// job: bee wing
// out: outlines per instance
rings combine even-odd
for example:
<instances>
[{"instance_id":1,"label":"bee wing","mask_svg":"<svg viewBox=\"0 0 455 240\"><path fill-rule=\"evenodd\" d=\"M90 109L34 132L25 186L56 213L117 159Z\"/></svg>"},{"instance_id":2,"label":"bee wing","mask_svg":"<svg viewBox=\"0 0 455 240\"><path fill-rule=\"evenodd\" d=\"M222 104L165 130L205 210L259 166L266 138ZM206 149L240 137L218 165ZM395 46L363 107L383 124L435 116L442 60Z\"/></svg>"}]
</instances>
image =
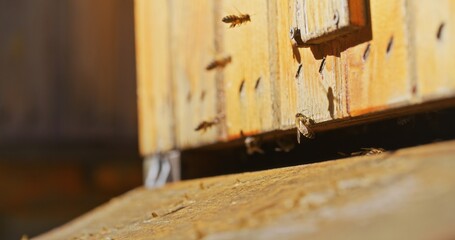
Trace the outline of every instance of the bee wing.
<instances>
[{"instance_id":1,"label":"bee wing","mask_svg":"<svg viewBox=\"0 0 455 240\"><path fill-rule=\"evenodd\" d=\"M237 7L233 6L239 15L243 15L242 14L238 9Z\"/></svg>"},{"instance_id":2,"label":"bee wing","mask_svg":"<svg viewBox=\"0 0 455 240\"><path fill-rule=\"evenodd\" d=\"M307 128L308 132L308 134L304 136L310 139L314 139L315 135L314 137L314 132L309 128Z\"/></svg>"},{"instance_id":3,"label":"bee wing","mask_svg":"<svg viewBox=\"0 0 455 240\"><path fill-rule=\"evenodd\" d=\"M298 128L297 129L297 141L299 145L300 143L300 132Z\"/></svg>"},{"instance_id":4,"label":"bee wing","mask_svg":"<svg viewBox=\"0 0 455 240\"><path fill-rule=\"evenodd\" d=\"M297 128L302 135L305 135L309 133L309 131L306 125L300 120L299 122L298 120Z\"/></svg>"},{"instance_id":5,"label":"bee wing","mask_svg":"<svg viewBox=\"0 0 455 240\"><path fill-rule=\"evenodd\" d=\"M304 124L302 120L300 120L297 125L297 128L300 133L307 138L312 139L314 138L314 132Z\"/></svg>"}]
</instances>

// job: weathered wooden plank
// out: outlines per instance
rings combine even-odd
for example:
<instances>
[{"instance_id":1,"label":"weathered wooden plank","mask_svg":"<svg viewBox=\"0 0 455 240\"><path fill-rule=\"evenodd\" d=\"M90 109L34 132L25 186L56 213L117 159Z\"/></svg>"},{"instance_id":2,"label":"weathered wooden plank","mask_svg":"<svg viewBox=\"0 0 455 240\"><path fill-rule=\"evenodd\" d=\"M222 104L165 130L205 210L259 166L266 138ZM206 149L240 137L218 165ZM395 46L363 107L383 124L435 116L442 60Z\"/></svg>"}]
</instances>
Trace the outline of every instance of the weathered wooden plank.
<instances>
[{"instance_id":1,"label":"weathered wooden plank","mask_svg":"<svg viewBox=\"0 0 455 240\"><path fill-rule=\"evenodd\" d=\"M450 239L455 237L455 208L453 203L455 199L455 163L453 159L455 152L455 142L451 141L395 151L371 156L357 157L315 164L250 173L239 174L174 183L160 189L150 190L140 188L119 197L70 223L38 237L37 239L104 238L121 239L125 238L144 239L152 238L163 239L183 238L188 239L303 239L336 239L342 236L347 239Z\"/></svg>"},{"instance_id":2,"label":"weathered wooden plank","mask_svg":"<svg viewBox=\"0 0 455 240\"><path fill-rule=\"evenodd\" d=\"M229 24L222 24L225 26L218 26L224 29L222 44L224 52L232 56L232 64L224 70L224 89L226 98L225 102L226 124L229 139L240 137L240 132L247 134L256 133L262 131L273 130L276 113L273 108L272 81L277 81L271 77L270 63L274 58L269 55L270 39L268 16L267 1L263 0L243 1L239 0L229 1L220 1L220 11L223 16L245 14L249 14L252 20L234 28L229 28Z\"/></svg>"},{"instance_id":3,"label":"weathered wooden plank","mask_svg":"<svg viewBox=\"0 0 455 240\"><path fill-rule=\"evenodd\" d=\"M455 17L453 13L455 10L455 2L449 0L437 1L425 1L408 1L410 15L412 15L411 24L413 51L415 55L415 59L411 59L415 65L415 76L416 80L412 90L417 96L419 101L435 100L447 97L453 97L455 94L455 58L453 57L455 53L455 46L452 45L455 40Z\"/></svg>"},{"instance_id":4,"label":"weathered wooden plank","mask_svg":"<svg viewBox=\"0 0 455 240\"><path fill-rule=\"evenodd\" d=\"M172 93L174 99L175 115L175 130L176 144L179 146L189 146L212 143L219 139L219 129L221 126L217 110L218 97L217 96L217 83L215 77L217 69L207 70L207 66L215 60L224 56L217 54L215 46L215 23L214 8L215 2L208 0L191 1L179 0L174 0L169 2L171 23L169 27L170 35L170 47L171 65L173 86ZM203 121L208 122L216 122L216 124L204 130L194 131Z\"/></svg>"},{"instance_id":5,"label":"weathered wooden plank","mask_svg":"<svg viewBox=\"0 0 455 240\"><path fill-rule=\"evenodd\" d=\"M341 53L343 61L343 74L340 76L346 85L346 95L347 111L349 115L356 116L364 114L392 108L399 106L409 105L412 99L412 95L411 62L412 54L410 51L409 32L407 32L406 18L407 8L404 0L397 1L393 0L382 1L372 0L370 3L372 40L353 47ZM353 40L353 38L346 40L349 41Z\"/></svg>"},{"instance_id":6,"label":"weathered wooden plank","mask_svg":"<svg viewBox=\"0 0 455 240\"><path fill-rule=\"evenodd\" d=\"M174 124L174 107L172 99L173 97L170 67L170 43L169 39L170 35L168 7L167 1L159 1L137 0L135 4L137 64L139 123L140 131L140 146L142 154L163 151L171 149L175 145Z\"/></svg>"},{"instance_id":7,"label":"weathered wooden plank","mask_svg":"<svg viewBox=\"0 0 455 240\"><path fill-rule=\"evenodd\" d=\"M315 46L311 48L295 48L287 33L289 26L296 25L295 8L294 1L276 1L278 12L277 16L280 21L277 25L278 47L278 52L277 56L279 64L279 72L278 77L280 92L281 123L280 128L285 129L295 126L295 117L296 113L302 113L317 122L321 122L339 118L344 116L345 99L342 79L339 76L341 75L343 66L340 58L340 44L337 42L331 42L325 45Z\"/></svg>"}]
</instances>

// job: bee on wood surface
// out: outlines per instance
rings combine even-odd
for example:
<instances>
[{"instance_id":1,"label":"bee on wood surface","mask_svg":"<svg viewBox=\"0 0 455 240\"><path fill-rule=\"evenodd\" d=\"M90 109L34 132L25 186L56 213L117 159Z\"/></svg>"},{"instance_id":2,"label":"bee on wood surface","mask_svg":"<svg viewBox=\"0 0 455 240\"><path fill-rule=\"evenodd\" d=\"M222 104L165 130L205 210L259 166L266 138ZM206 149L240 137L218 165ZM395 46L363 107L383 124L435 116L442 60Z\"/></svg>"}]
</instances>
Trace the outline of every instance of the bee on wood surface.
<instances>
[{"instance_id":1,"label":"bee on wood surface","mask_svg":"<svg viewBox=\"0 0 455 240\"><path fill-rule=\"evenodd\" d=\"M310 125L311 125L313 121L308 117L300 113L297 113L295 117L295 123L297 130L297 141L300 145L300 134L309 139L313 139L314 137L314 133L309 126Z\"/></svg>"},{"instance_id":2,"label":"bee on wood surface","mask_svg":"<svg viewBox=\"0 0 455 240\"><path fill-rule=\"evenodd\" d=\"M222 22L227 23L231 25L228 27L232 28L247 22L250 22L251 20L250 15L248 14L240 14L238 15L229 15L222 18Z\"/></svg>"},{"instance_id":3,"label":"bee on wood surface","mask_svg":"<svg viewBox=\"0 0 455 240\"><path fill-rule=\"evenodd\" d=\"M261 139L249 136L247 137L246 137L244 142L247 150L247 153L250 155L257 153L264 154L264 150L261 147L262 142Z\"/></svg>"},{"instance_id":4,"label":"bee on wood surface","mask_svg":"<svg viewBox=\"0 0 455 240\"><path fill-rule=\"evenodd\" d=\"M245 136L245 135L241 129L240 134L241 138L245 138L244 142L247 152L248 155L253 155L251 154L257 153L264 154L264 150L261 147L262 143L262 139L259 137Z\"/></svg>"},{"instance_id":5,"label":"bee on wood surface","mask_svg":"<svg viewBox=\"0 0 455 240\"><path fill-rule=\"evenodd\" d=\"M232 61L231 55L226 57L220 58L214 60L210 63L207 65L206 70L208 71L212 70L216 68L223 68Z\"/></svg>"},{"instance_id":6,"label":"bee on wood surface","mask_svg":"<svg viewBox=\"0 0 455 240\"><path fill-rule=\"evenodd\" d=\"M362 151L351 153L351 156L359 156L374 155L382 153L386 151L385 149L381 148L362 148L361 147Z\"/></svg>"}]
</instances>

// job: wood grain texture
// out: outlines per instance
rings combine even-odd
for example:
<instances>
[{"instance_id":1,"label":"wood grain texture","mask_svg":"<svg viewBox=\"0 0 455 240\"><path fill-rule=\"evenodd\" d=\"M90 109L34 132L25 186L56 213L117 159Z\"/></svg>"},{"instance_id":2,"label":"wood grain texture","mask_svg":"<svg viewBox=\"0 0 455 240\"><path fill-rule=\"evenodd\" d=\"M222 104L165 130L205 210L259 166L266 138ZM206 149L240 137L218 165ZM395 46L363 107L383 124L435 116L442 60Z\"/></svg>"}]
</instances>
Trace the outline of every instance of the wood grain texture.
<instances>
[{"instance_id":1,"label":"wood grain texture","mask_svg":"<svg viewBox=\"0 0 455 240\"><path fill-rule=\"evenodd\" d=\"M451 57L453 49L449 43L453 33L453 18L448 15L453 4L446 2L429 7L406 0L365 1L365 26L347 35L306 48L294 48L289 37L290 26L299 26L296 8L303 2L291 0L257 0L252 1L219 1L208 6L202 2L200 7L189 6L182 10L179 1L174 2L170 17L174 23L171 31L176 33L176 39L170 39L172 52L170 72L176 92L173 96L178 106L174 115L177 121L173 146L182 150L240 138L241 134L252 135L278 130L286 130L294 127L296 113L302 113L315 121L315 130L323 130L349 124L354 117L357 122L370 120L372 115L377 119L389 117L391 112L399 114L401 109L418 109L421 104L434 100L453 98L454 76ZM206 50L212 46L215 50L214 56L232 56L232 62L222 69L216 70L214 74L202 71L210 55ZM220 20L227 15L249 14L252 20L232 28ZM222 117L222 122L203 134L191 132L200 121L209 121L216 117ZM424 21L425 9L432 10L431 20ZM195 100L204 90L207 98L202 102ZM190 50L186 46L186 42L198 42ZM151 147L142 154L154 153L155 149ZM179 33L186 33L186 40L179 39ZM357 6L354 1L349 1L350 6ZM170 150L162 147L159 151ZM172 12L179 13L176 17Z\"/></svg>"},{"instance_id":2,"label":"wood grain texture","mask_svg":"<svg viewBox=\"0 0 455 240\"><path fill-rule=\"evenodd\" d=\"M174 118L174 103L172 99L174 96L170 68L170 42L168 4L164 1L157 1L137 0L135 4L136 40L138 87L139 126L141 130L139 134L141 153L157 152L175 147Z\"/></svg>"},{"instance_id":3,"label":"wood grain texture","mask_svg":"<svg viewBox=\"0 0 455 240\"><path fill-rule=\"evenodd\" d=\"M224 89L226 96L226 103L225 107L228 138L230 139L239 137L241 131L246 134L257 133L259 129L272 130L273 123L275 114L272 105L273 101L272 97L272 82L271 73L269 62L274 60L269 56L269 32L267 0L241 1L242 0L226 1L221 1L220 7L221 11L224 16L241 13L251 15L251 21L234 28L228 28L228 25L220 26L224 29L223 36L223 50L228 54L232 55L232 64L224 70Z\"/></svg>"},{"instance_id":4,"label":"wood grain texture","mask_svg":"<svg viewBox=\"0 0 455 240\"><path fill-rule=\"evenodd\" d=\"M217 86L215 75L217 70L207 71L206 67L214 60L224 56L218 55L215 46L215 26L214 8L215 2L210 0L187 1L177 0L169 1L170 13L170 38L172 73L172 97L174 98L175 116L176 126L175 124L176 144L179 146L186 146L190 145L194 142L198 142L204 144L212 143L218 140L218 130L222 125L217 124L205 130L195 131L195 128L203 121L215 121L218 116L217 111Z\"/></svg>"},{"instance_id":5,"label":"wood grain texture","mask_svg":"<svg viewBox=\"0 0 455 240\"><path fill-rule=\"evenodd\" d=\"M343 60L343 74L339 76L343 80L346 85L346 96L347 111L349 115L355 116L405 105L409 105L412 99L411 85L412 81L411 76L411 58L413 57L411 53L408 28L405 21L407 11L405 1L383 1L371 0L370 4L372 40L348 49L340 54ZM348 38L347 42L354 40Z\"/></svg>"},{"instance_id":6,"label":"wood grain texture","mask_svg":"<svg viewBox=\"0 0 455 240\"><path fill-rule=\"evenodd\" d=\"M156 190L136 189L61 227L37 237L36 239L99 239L103 238L120 239L300 239L449 239L455 238L455 208L453 204L455 200L455 163L453 159L455 152L455 142L451 141L389 152L378 155L349 158L336 161L250 173L239 174L174 183Z\"/></svg>"},{"instance_id":7,"label":"wood grain texture","mask_svg":"<svg viewBox=\"0 0 455 240\"><path fill-rule=\"evenodd\" d=\"M277 27L278 47L278 52L277 56L279 64L279 71L277 79L279 83L281 117L280 128L285 129L294 127L296 113L301 113L311 118L316 122L321 122L339 118L345 116L345 110L344 85L340 76L343 68L340 56L341 47L339 42L330 42L326 44L309 48L294 48L286 32L288 31L290 25L294 25L297 20L295 13L295 5L292 4L293 1L276 1L278 11L277 18L279 19Z\"/></svg>"},{"instance_id":8,"label":"wood grain texture","mask_svg":"<svg viewBox=\"0 0 455 240\"><path fill-rule=\"evenodd\" d=\"M440 1L436 4L430 1L422 1L418 2L412 1L407 1L410 8L412 31L412 38L414 49L415 58L413 61L416 70L414 91L418 96L418 101L423 101L434 100L453 96L455 92L455 60L454 56L455 50L453 43L455 40L455 16L452 14L455 9L455 3L452 1Z\"/></svg>"},{"instance_id":9,"label":"wood grain texture","mask_svg":"<svg viewBox=\"0 0 455 240\"><path fill-rule=\"evenodd\" d=\"M331 40L346 34L351 33L366 24L366 18L364 0L308 0L294 0L295 4L296 18L296 25L300 30L302 41L306 44L319 44L329 40Z\"/></svg>"}]
</instances>

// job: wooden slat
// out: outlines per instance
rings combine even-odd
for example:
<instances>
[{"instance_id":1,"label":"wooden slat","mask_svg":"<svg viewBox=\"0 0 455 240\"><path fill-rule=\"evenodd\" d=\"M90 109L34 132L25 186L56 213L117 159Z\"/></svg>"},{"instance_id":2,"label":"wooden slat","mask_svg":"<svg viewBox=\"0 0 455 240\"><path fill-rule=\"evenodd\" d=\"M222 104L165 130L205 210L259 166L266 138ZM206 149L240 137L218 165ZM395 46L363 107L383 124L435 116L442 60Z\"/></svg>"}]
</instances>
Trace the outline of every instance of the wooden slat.
<instances>
[{"instance_id":1,"label":"wooden slat","mask_svg":"<svg viewBox=\"0 0 455 240\"><path fill-rule=\"evenodd\" d=\"M222 42L223 50L226 54L232 55L232 64L224 70L224 88L226 99L225 106L227 131L230 139L239 137L241 131L246 134L256 133L265 130L272 130L274 125L275 115L273 107L272 82L276 80L271 77L270 63L274 58L269 56L270 41L271 37L269 31L267 0L262 0L244 1L238 0L221 1L220 11L223 16L245 14L249 14L251 18L251 22L247 22L239 26L230 29L228 24L217 25L224 30Z\"/></svg>"},{"instance_id":2,"label":"wooden slat","mask_svg":"<svg viewBox=\"0 0 455 240\"><path fill-rule=\"evenodd\" d=\"M204 121L208 122L215 121L218 116L217 109L218 98L217 95L217 85L215 77L216 69L212 70L206 70L206 68L212 61L224 56L218 55L215 46L214 2L210 0L187 1L183 0L174 0L169 2L171 23L169 27L170 35L172 74L173 83L172 96L174 100L176 128L176 142L178 146L190 146L195 142L202 144L207 144L217 141L221 124L217 124L205 130L195 131L195 129L200 123Z\"/></svg>"},{"instance_id":3,"label":"wooden slat","mask_svg":"<svg viewBox=\"0 0 455 240\"><path fill-rule=\"evenodd\" d=\"M454 239L455 208L453 203L455 199L455 163L453 159L455 152L455 142L451 141L390 152L379 155L350 158L309 165L292 167L252 173L239 174L174 183L160 189L150 190L140 188L128 193L61 227L40 236L36 239L106 238L117 239L129 238L140 239L173 239L178 238L197 239L337 239L341 237L345 239Z\"/></svg>"},{"instance_id":4,"label":"wooden slat","mask_svg":"<svg viewBox=\"0 0 455 240\"><path fill-rule=\"evenodd\" d=\"M296 113L302 113L318 122L326 121L343 117L345 104L345 93L342 80L339 76L341 75L342 71L341 61L339 55L341 45L337 42L333 42L313 48L293 48L292 43L286 34L288 27L295 24L295 10L291 1L277 1L278 17L279 21L277 26L278 46L277 56L279 63L279 85L281 116L281 120L280 129L287 129L295 126L295 117Z\"/></svg>"},{"instance_id":5,"label":"wooden slat","mask_svg":"<svg viewBox=\"0 0 455 240\"><path fill-rule=\"evenodd\" d=\"M427 0L425 1L409 1L410 13L412 17L411 21L412 27L412 36L411 40L414 47L415 59L413 59L416 71L416 81L413 87L420 101L425 101L439 99L455 95L455 60L454 56L455 50L453 43L455 40L455 17L453 13L455 10L455 1L445 0L436 2Z\"/></svg>"},{"instance_id":6,"label":"wooden slat","mask_svg":"<svg viewBox=\"0 0 455 240\"><path fill-rule=\"evenodd\" d=\"M137 75L138 77L138 98L140 137L140 147L143 154L171 149L175 145L174 132L174 108L172 99L173 95L172 90L172 85L170 73L170 57L169 53L170 43L168 4L164 1L136 0L135 5L136 33Z\"/></svg>"},{"instance_id":7,"label":"wooden slat","mask_svg":"<svg viewBox=\"0 0 455 240\"><path fill-rule=\"evenodd\" d=\"M413 56L410 52L409 32L407 32L406 17L407 10L404 0L397 1L393 0L382 1L370 0L371 22L372 40L368 42L352 47L341 53L341 57L343 60L343 74L339 76L344 82L347 91L346 96L347 111L349 115L355 116L405 105L409 105L412 99L411 84L412 86L411 71L412 71L410 62ZM346 40L345 45L359 36L352 36L352 38Z\"/></svg>"}]
</instances>

